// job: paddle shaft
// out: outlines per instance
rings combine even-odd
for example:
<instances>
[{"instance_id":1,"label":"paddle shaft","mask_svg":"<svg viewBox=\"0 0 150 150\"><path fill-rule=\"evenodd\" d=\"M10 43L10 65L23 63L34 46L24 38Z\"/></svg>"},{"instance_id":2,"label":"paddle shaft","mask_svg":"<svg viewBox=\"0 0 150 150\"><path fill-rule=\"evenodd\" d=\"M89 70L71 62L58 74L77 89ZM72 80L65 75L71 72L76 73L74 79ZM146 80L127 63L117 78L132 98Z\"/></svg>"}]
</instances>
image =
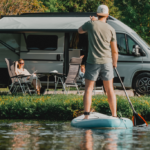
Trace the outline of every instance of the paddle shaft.
<instances>
[{"instance_id":1,"label":"paddle shaft","mask_svg":"<svg viewBox=\"0 0 150 150\"><path fill-rule=\"evenodd\" d=\"M119 74L116 68L114 68L117 75L120 80L120 82L123 88L127 98L131 107L133 111L133 113L136 113L134 108L129 98L123 83Z\"/></svg>"}]
</instances>

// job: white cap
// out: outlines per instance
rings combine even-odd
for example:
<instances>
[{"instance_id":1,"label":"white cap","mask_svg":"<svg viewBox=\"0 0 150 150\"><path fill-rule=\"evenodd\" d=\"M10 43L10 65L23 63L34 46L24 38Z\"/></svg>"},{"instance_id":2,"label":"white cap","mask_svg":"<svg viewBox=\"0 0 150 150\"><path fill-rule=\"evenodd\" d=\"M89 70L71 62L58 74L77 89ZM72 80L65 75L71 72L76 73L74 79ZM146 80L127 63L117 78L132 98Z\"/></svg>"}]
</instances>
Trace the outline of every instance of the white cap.
<instances>
[{"instance_id":1,"label":"white cap","mask_svg":"<svg viewBox=\"0 0 150 150\"><path fill-rule=\"evenodd\" d=\"M97 9L97 15L102 16L108 16L109 14L109 8L105 5L100 5Z\"/></svg>"}]
</instances>

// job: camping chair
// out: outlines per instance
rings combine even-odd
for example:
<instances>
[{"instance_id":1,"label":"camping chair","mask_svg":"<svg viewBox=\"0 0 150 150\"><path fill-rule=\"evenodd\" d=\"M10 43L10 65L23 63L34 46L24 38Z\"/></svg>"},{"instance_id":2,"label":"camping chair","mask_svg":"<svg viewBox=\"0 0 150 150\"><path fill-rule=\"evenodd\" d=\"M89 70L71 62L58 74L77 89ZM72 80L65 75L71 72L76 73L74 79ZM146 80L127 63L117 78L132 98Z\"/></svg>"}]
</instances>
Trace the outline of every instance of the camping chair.
<instances>
[{"instance_id":1,"label":"camping chair","mask_svg":"<svg viewBox=\"0 0 150 150\"><path fill-rule=\"evenodd\" d=\"M85 84L83 84L82 78L79 78L79 80L77 80L77 83L80 91L81 88L85 88ZM94 94L95 96L97 91L96 88L96 82L95 80L93 91L91 91L95 93ZM99 87L98 93L101 89L102 94L103 92L104 94L103 90L103 86Z\"/></svg>"},{"instance_id":2,"label":"camping chair","mask_svg":"<svg viewBox=\"0 0 150 150\"><path fill-rule=\"evenodd\" d=\"M94 84L93 91L94 95L96 95L96 92L100 92L104 94L105 91L104 90L103 83L101 79L100 80L100 76L98 76L98 77ZM83 81L84 77L78 76L78 78L77 82L79 90L80 90L80 89L85 87L85 83L84 79ZM99 87L97 87L97 83L96 83L98 80L98 85ZM98 88L98 90L96 89Z\"/></svg>"},{"instance_id":3,"label":"camping chair","mask_svg":"<svg viewBox=\"0 0 150 150\"><path fill-rule=\"evenodd\" d=\"M80 67L82 60L82 58L77 58L73 57L70 62L69 69L69 71L65 82L63 88L64 86L64 90L67 94L69 90L69 88L68 89L66 92L66 87L72 87L76 87L77 91L77 93L81 94L79 93L78 84L76 82L79 72Z\"/></svg>"},{"instance_id":4,"label":"camping chair","mask_svg":"<svg viewBox=\"0 0 150 150\"><path fill-rule=\"evenodd\" d=\"M25 77L28 77L29 75L28 76L24 75L16 75L15 72L15 62L14 62L10 59L5 58L6 64L7 64L8 72L12 82L9 89L9 92L13 93L12 94L17 92L20 91L24 94L26 93L24 92L28 92L31 96L31 92L34 92L32 91L37 92L34 90L30 90L29 85L31 85L31 82L24 82L21 80Z\"/></svg>"},{"instance_id":5,"label":"camping chair","mask_svg":"<svg viewBox=\"0 0 150 150\"><path fill-rule=\"evenodd\" d=\"M98 75L98 77L95 83L93 91L95 96L96 94L96 92L102 92L100 93L105 94L105 90L104 87L103 82L100 77L100 75ZM95 89L99 88L98 89L98 90Z\"/></svg>"}]
</instances>

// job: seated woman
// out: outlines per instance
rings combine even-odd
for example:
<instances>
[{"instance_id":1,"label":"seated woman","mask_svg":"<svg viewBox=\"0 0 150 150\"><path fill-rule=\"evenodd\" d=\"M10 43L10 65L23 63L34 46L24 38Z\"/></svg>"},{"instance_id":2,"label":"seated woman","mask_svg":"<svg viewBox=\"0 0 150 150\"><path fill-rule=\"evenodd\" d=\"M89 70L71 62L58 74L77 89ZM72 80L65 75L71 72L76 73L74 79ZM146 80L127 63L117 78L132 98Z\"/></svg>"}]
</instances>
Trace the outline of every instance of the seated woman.
<instances>
[{"instance_id":1,"label":"seated woman","mask_svg":"<svg viewBox=\"0 0 150 150\"><path fill-rule=\"evenodd\" d=\"M25 75L29 75L31 76L21 79L25 82L26 82L30 81L36 90L36 78L37 80L37 94L40 95L41 84L39 78L38 80L36 74L32 74L32 75L25 69L24 68L24 60L23 59L19 59L19 61L16 61L15 67L15 71L16 75L20 75L21 74Z\"/></svg>"}]
</instances>

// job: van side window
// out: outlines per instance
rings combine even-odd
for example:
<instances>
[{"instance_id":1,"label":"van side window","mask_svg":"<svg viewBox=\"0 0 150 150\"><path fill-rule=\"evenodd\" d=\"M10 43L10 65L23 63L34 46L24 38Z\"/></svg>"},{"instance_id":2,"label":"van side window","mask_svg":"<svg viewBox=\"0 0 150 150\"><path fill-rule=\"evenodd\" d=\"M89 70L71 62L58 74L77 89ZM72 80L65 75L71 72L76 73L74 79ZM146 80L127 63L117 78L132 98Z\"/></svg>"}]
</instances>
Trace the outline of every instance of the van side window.
<instances>
[{"instance_id":1,"label":"van side window","mask_svg":"<svg viewBox=\"0 0 150 150\"><path fill-rule=\"evenodd\" d=\"M133 46L136 45L137 45L137 43L127 35L128 46L129 54L132 55Z\"/></svg>"},{"instance_id":2,"label":"van side window","mask_svg":"<svg viewBox=\"0 0 150 150\"><path fill-rule=\"evenodd\" d=\"M116 34L117 36L117 45L119 54L127 55L127 50L126 41L125 34L118 33Z\"/></svg>"},{"instance_id":3,"label":"van side window","mask_svg":"<svg viewBox=\"0 0 150 150\"><path fill-rule=\"evenodd\" d=\"M53 51L57 49L58 41L58 36L54 35L28 35L27 38L26 43L27 41L27 49L30 50L49 50Z\"/></svg>"}]
</instances>

